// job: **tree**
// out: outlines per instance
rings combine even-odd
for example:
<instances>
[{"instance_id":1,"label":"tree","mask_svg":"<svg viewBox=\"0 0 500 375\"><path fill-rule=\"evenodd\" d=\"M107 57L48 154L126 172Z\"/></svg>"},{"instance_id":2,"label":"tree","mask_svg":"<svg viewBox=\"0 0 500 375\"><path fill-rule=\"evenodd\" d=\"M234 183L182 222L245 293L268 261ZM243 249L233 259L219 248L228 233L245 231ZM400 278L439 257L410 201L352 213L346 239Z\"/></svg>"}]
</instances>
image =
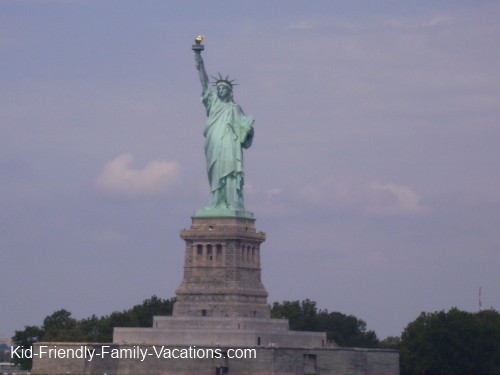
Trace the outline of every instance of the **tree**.
<instances>
[{"instance_id":1,"label":"tree","mask_svg":"<svg viewBox=\"0 0 500 375\"><path fill-rule=\"evenodd\" d=\"M142 304L136 305L130 309L119 312L114 312L108 316L102 317L99 323L99 335L98 342L108 342L112 340L113 327L151 327L153 322L153 316L158 315L171 315L173 310L173 306L175 302L175 298L168 299L164 300L154 295L149 299L144 300Z\"/></svg>"},{"instance_id":2,"label":"tree","mask_svg":"<svg viewBox=\"0 0 500 375\"><path fill-rule=\"evenodd\" d=\"M346 315L339 312L332 312L322 311L319 317L321 330L326 332L328 340L335 342L337 345L347 347L364 347L373 348L378 346L379 341L374 331L366 329L366 322L351 315Z\"/></svg>"},{"instance_id":3,"label":"tree","mask_svg":"<svg viewBox=\"0 0 500 375\"><path fill-rule=\"evenodd\" d=\"M134 306L131 310L130 313L135 321L135 325L141 327L151 327L153 323L153 316L158 315L171 315L173 310L173 306L175 302L175 298L173 298L166 300L161 299L154 295L149 299L144 300L142 304Z\"/></svg>"},{"instance_id":4,"label":"tree","mask_svg":"<svg viewBox=\"0 0 500 375\"><path fill-rule=\"evenodd\" d=\"M479 324L479 330L481 333L481 345L479 349L483 355L483 359L486 363L490 373L500 374L500 314L494 310L486 310L476 314Z\"/></svg>"},{"instance_id":5,"label":"tree","mask_svg":"<svg viewBox=\"0 0 500 375\"><path fill-rule=\"evenodd\" d=\"M57 341L62 342L75 341L80 338L78 334L78 321L71 317L72 313L64 309L60 309L44 319L42 327L43 333L43 341Z\"/></svg>"},{"instance_id":6,"label":"tree","mask_svg":"<svg viewBox=\"0 0 500 375\"><path fill-rule=\"evenodd\" d=\"M307 299L302 301L283 301L282 303L274 302L271 309L271 318L285 318L289 320L290 329L301 331L319 331L318 322L316 302Z\"/></svg>"},{"instance_id":7,"label":"tree","mask_svg":"<svg viewBox=\"0 0 500 375\"><path fill-rule=\"evenodd\" d=\"M41 327L35 326L26 326L24 330L15 332L13 340L15 346L22 346L26 349L30 348L35 342L43 341L48 342L112 342L113 327L152 327L153 315L171 315L175 298L165 300L153 295L151 298L147 299L142 303L122 312L114 312L108 316L98 317L93 315L89 318L78 320L73 318L71 312L64 309L58 310L45 318ZM14 358L14 363L20 364L23 369L31 369L32 360L27 358L20 359Z\"/></svg>"},{"instance_id":8,"label":"tree","mask_svg":"<svg viewBox=\"0 0 500 375\"><path fill-rule=\"evenodd\" d=\"M16 331L12 339L14 348L18 346L24 349L28 349L32 347L33 343L40 341L43 335L43 331L40 327L36 326L25 326L24 330ZM31 358L18 358L14 356L12 361L16 364L20 365L22 370L27 370L31 368L32 361Z\"/></svg>"},{"instance_id":9,"label":"tree","mask_svg":"<svg viewBox=\"0 0 500 375\"><path fill-rule=\"evenodd\" d=\"M494 311L487 311L479 313L470 313L453 308L447 312L421 313L417 319L406 326L401 338L401 373L406 374L421 374L438 373L442 374L491 373L498 373L500 368L500 315Z\"/></svg>"},{"instance_id":10,"label":"tree","mask_svg":"<svg viewBox=\"0 0 500 375\"><path fill-rule=\"evenodd\" d=\"M316 302L307 299L302 301L284 301L281 303L275 302L272 306L270 315L274 318L288 318L290 325L290 329L301 331L313 331L326 332L328 340L335 342L338 346L359 347L378 347L378 339L374 331L367 331L365 322L351 315L347 315L337 312L330 313L326 310L318 310L316 306Z\"/></svg>"},{"instance_id":11,"label":"tree","mask_svg":"<svg viewBox=\"0 0 500 375\"><path fill-rule=\"evenodd\" d=\"M102 328L101 322L102 318L99 318L93 315L89 318L83 319L78 322L77 336L80 337L81 341L90 342L101 342L105 341L101 331L101 326Z\"/></svg>"},{"instance_id":12,"label":"tree","mask_svg":"<svg viewBox=\"0 0 500 375\"><path fill-rule=\"evenodd\" d=\"M399 351L400 350L401 342L401 337L397 336L389 336L379 342L379 348L384 349L390 349Z\"/></svg>"}]
</instances>

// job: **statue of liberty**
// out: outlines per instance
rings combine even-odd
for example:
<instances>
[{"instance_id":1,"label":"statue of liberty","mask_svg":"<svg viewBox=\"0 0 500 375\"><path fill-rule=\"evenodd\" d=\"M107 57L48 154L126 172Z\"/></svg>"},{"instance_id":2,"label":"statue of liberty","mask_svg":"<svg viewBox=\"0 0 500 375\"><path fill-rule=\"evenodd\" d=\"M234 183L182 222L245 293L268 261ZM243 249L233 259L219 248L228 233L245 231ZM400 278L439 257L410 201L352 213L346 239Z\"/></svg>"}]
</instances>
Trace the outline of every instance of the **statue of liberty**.
<instances>
[{"instance_id":1,"label":"statue of liberty","mask_svg":"<svg viewBox=\"0 0 500 375\"><path fill-rule=\"evenodd\" d=\"M208 205L195 213L195 216L238 216L253 217L252 213L245 211L243 195L244 174L243 150L251 146L254 132L253 127L253 118L245 115L240 107L233 99L233 89L234 81L219 76L213 83L215 90L209 85L209 81L201 54L203 47L200 43L202 38L197 36L196 43L193 47L195 54L196 68L199 72L199 76L202 87L202 102L206 108L207 120L204 130L205 143L206 166L210 188L210 200Z\"/></svg>"}]
</instances>

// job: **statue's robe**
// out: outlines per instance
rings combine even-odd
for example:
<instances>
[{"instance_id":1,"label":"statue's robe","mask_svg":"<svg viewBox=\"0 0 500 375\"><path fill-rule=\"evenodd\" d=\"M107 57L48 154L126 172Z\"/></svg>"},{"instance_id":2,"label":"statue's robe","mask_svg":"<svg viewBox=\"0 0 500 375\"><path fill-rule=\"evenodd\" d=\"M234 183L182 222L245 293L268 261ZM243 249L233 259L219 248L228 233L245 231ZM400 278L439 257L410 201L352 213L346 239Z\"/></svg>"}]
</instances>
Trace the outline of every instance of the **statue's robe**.
<instances>
[{"instance_id":1,"label":"statue's robe","mask_svg":"<svg viewBox=\"0 0 500 375\"><path fill-rule=\"evenodd\" d=\"M205 106L208 118L204 129L205 143L206 165L211 191L210 207L228 207L236 209L243 209L243 195L244 171L243 154L242 149L250 148L253 138L253 118L245 116L240 106L233 101L225 102L221 101L213 90L209 86L202 95L202 102Z\"/></svg>"}]
</instances>

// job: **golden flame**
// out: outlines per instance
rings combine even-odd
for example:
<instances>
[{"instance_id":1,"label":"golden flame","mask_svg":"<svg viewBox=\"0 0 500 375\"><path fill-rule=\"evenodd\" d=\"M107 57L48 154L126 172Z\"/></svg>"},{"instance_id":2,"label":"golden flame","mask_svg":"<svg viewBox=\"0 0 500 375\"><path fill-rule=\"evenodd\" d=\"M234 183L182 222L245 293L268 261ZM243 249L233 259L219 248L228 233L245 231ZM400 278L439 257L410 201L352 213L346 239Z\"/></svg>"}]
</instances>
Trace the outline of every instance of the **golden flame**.
<instances>
[{"instance_id":1,"label":"golden flame","mask_svg":"<svg viewBox=\"0 0 500 375\"><path fill-rule=\"evenodd\" d=\"M200 45L204 38L204 36L203 35L199 35L195 37L195 43L198 45Z\"/></svg>"}]
</instances>

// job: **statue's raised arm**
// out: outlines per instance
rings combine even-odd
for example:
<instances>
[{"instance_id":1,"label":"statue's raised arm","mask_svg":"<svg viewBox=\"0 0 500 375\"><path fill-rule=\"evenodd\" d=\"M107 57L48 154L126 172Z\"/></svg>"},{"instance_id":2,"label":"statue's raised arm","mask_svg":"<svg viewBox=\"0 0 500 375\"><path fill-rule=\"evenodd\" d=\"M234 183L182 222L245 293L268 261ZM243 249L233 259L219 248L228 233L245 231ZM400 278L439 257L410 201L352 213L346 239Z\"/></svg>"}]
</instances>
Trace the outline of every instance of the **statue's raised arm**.
<instances>
[{"instance_id":1,"label":"statue's raised arm","mask_svg":"<svg viewBox=\"0 0 500 375\"><path fill-rule=\"evenodd\" d=\"M196 68L199 72L200 81L203 88L202 101L206 109L207 119L204 130L205 142L206 167L210 186L210 201L207 206L195 212L195 216L234 216L253 217L252 213L245 210L243 199L244 171L243 158L243 149L250 148L253 138L253 118L244 114L240 106L233 101L233 89L234 81L219 75L214 82L215 90L209 86L209 79L200 53L205 49L201 43L204 37L200 36L195 39L196 44L192 46L195 56Z\"/></svg>"},{"instance_id":2,"label":"statue's raised arm","mask_svg":"<svg viewBox=\"0 0 500 375\"><path fill-rule=\"evenodd\" d=\"M202 35L198 35L195 39L195 45L192 46L192 50L193 50L195 54L195 58L196 68L199 72L199 76L202 87L204 92L207 90L209 82L208 76L204 67L204 63L200 53L205 49L202 43L204 36Z\"/></svg>"},{"instance_id":3,"label":"statue's raised arm","mask_svg":"<svg viewBox=\"0 0 500 375\"><path fill-rule=\"evenodd\" d=\"M205 69L203 60L201 56L201 53L195 53L195 56L196 68L199 72L199 76L203 91L206 91L208 87L209 81L208 76Z\"/></svg>"}]
</instances>

